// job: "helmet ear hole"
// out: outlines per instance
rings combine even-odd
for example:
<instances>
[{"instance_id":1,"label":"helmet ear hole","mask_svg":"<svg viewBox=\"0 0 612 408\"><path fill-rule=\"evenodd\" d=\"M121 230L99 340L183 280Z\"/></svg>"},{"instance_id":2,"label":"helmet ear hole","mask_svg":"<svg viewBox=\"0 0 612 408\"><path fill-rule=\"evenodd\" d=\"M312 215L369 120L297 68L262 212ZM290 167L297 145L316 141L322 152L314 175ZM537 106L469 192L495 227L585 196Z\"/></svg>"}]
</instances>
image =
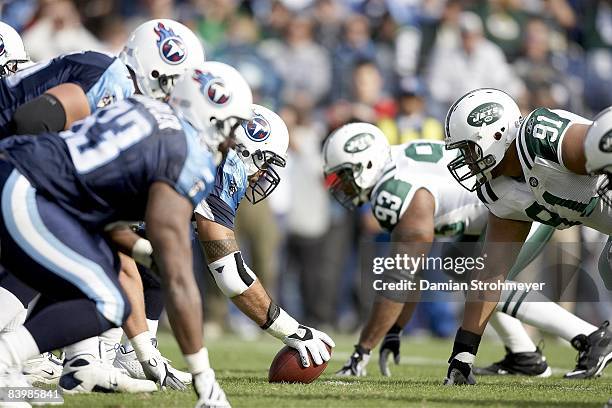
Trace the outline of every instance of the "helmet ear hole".
<instances>
[{"instance_id":1,"label":"helmet ear hole","mask_svg":"<svg viewBox=\"0 0 612 408\"><path fill-rule=\"evenodd\" d=\"M502 137L502 133L498 131L494 135L495 140L500 140ZM502 130L503 132L503 127Z\"/></svg>"},{"instance_id":2,"label":"helmet ear hole","mask_svg":"<svg viewBox=\"0 0 612 408\"><path fill-rule=\"evenodd\" d=\"M245 149L246 150L242 150L242 156L246 158L250 156L250 152L249 151Z\"/></svg>"},{"instance_id":3,"label":"helmet ear hole","mask_svg":"<svg viewBox=\"0 0 612 408\"><path fill-rule=\"evenodd\" d=\"M160 75L159 72L160 71L154 70L152 71L151 72L151 77L155 79L159 78Z\"/></svg>"}]
</instances>

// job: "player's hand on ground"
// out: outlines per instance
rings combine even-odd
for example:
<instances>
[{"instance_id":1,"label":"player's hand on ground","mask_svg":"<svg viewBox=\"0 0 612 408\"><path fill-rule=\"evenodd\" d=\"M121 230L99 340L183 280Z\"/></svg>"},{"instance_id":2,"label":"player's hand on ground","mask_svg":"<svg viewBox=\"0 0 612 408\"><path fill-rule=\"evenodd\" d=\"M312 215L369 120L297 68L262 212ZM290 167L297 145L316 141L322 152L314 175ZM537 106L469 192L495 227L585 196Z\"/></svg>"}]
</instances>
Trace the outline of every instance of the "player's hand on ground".
<instances>
[{"instance_id":1,"label":"player's hand on ground","mask_svg":"<svg viewBox=\"0 0 612 408\"><path fill-rule=\"evenodd\" d=\"M396 365L400 363L400 350L401 334L402 328L396 325L395 325L387 332L380 348L379 357L379 366L382 376L392 376L389 367L389 357L391 354Z\"/></svg>"},{"instance_id":2,"label":"player's hand on ground","mask_svg":"<svg viewBox=\"0 0 612 408\"><path fill-rule=\"evenodd\" d=\"M366 367L370 358L370 351L365 349L357 344L354 352L350 357L346 364L338 371L337 370L336 375L341 376L367 376Z\"/></svg>"},{"instance_id":3,"label":"player's hand on ground","mask_svg":"<svg viewBox=\"0 0 612 408\"><path fill-rule=\"evenodd\" d=\"M186 385L177 378L169 369L168 363L164 360L161 355L151 357L148 361L141 361L140 363L147 378L159 384L162 389L168 388L181 391L186 390Z\"/></svg>"},{"instance_id":4,"label":"player's hand on ground","mask_svg":"<svg viewBox=\"0 0 612 408\"><path fill-rule=\"evenodd\" d=\"M216 380L214 372L211 368L200 373L193 375L193 381L194 389L198 397L198 399L195 408L231 408L226 396L224 392Z\"/></svg>"},{"instance_id":5,"label":"player's hand on ground","mask_svg":"<svg viewBox=\"0 0 612 408\"><path fill-rule=\"evenodd\" d=\"M301 325L299 326L295 333L285 337L283 341L286 345L295 349L299 352L301 361L303 367L310 367L310 360L308 356L309 351L315 365L319 365L329 360L331 357L326 345L331 348L335 347L335 344L331 338L325 333L309 327Z\"/></svg>"}]
</instances>

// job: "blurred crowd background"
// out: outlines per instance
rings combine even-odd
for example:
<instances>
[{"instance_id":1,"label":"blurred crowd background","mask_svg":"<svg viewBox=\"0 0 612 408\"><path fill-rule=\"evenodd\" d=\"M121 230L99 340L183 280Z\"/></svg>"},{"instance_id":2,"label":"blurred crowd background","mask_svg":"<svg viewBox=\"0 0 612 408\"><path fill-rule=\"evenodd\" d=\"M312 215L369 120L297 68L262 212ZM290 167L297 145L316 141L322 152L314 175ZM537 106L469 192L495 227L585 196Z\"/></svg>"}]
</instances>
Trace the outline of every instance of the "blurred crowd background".
<instances>
[{"instance_id":1,"label":"blurred crowd background","mask_svg":"<svg viewBox=\"0 0 612 408\"><path fill-rule=\"evenodd\" d=\"M32 60L42 60L66 52L89 49L118 53L132 28L151 18L173 18L189 26L200 37L208 59L224 61L238 68L251 84L257 102L273 108L283 117L290 131L290 150L280 186L269 199L253 207L245 200L240 207L236 230L247 259L276 300L308 325L354 331L369 309L367 297L359 287L358 256L361 241L387 240L366 208L357 213L348 213L331 199L323 185L321 147L326 134L345 123L357 120L378 124L394 145L418 138L437 140L443 139L443 118L450 104L465 92L485 85L502 89L516 98L525 114L537 106L563 108L589 117L612 104L612 0L248 0L1 0L1 19L20 31ZM455 334L459 304L431 304L421 307L411 329L425 329L440 337ZM244 335L255 333L215 290L207 290L207 327L239 330ZM600 305L578 305L578 313L595 323L610 316L610 308ZM562 238L573 242L582 239L579 228Z\"/></svg>"}]
</instances>

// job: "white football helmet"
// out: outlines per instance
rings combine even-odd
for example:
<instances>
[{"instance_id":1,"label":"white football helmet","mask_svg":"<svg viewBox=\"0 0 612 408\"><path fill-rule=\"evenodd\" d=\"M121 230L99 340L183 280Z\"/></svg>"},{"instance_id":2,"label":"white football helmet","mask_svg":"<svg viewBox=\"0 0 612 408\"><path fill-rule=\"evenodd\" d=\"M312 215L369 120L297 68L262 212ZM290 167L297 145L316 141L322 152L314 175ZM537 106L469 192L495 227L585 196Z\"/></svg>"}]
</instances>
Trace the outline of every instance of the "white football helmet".
<instances>
[{"instance_id":1,"label":"white football helmet","mask_svg":"<svg viewBox=\"0 0 612 408\"><path fill-rule=\"evenodd\" d=\"M165 99L170 93L177 77L188 69L194 68L205 61L205 57L201 42L193 32L181 23L168 19L154 19L143 23L131 33L119 58L132 72L138 89L142 94L157 99Z\"/></svg>"},{"instance_id":2,"label":"white football helmet","mask_svg":"<svg viewBox=\"0 0 612 408\"><path fill-rule=\"evenodd\" d=\"M391 150L387 138L379 128L369 123L350 123L339 128L329 135L323 147L323 153L325 162L324 169L327 187L338 202L347 208L352 209L368 201L371 190L380 178L386 165L391 161Z\"/></svg>"},{"instance_id":3,"label":"white football helmet","mask_svg":"<svg viewBox=\"0 0 612 408\"><path fill-rule=\"evenodd\" d=\"M23 42L19 34L9 25L3 22L0 22L0 78L13 74L23 67L18 66L21 64L29 63L30 60L25 50Z\"/></svg>"},{"instance_id":4,"label":"white football helmet","mask_svg":"<svg viewBox=\"0 0 612 408\"><path fill-rule=\"evenodd\" d=\"M199 132L205 132L204 139L212 152L218 152L220 144L233 135L243 120L251 120L252 92L246 81L236 69L224 63L208 61L201 64L196 68L188 70L177 80L171 93L169 102L182 117L186 120Z\"/></svg>"},{"instance_id":5,"label":"white football helmet","mask_svg":"<svg viewBox=\"0 0 612 408\"><path fill-rule=\"evenodd\" d=\"M236 139L235 149L238 155L246 165L249 178L249 187L246 194L247 199L254 204L264 199L271 194L280 182L280 177L274 167L285 167L289 138L288 130L283 120L274 112L260 105L252 104L252 110L253 114L251 119L243 121L241 126L237 128L235 133Z\"/></svg>"},{"instance_id":6,"label":"white football helmet","mask_svg":"<svg viewBox=\"0 0 612 408\"><path fill-rule=\"evenodd\" d=\"M460 98L452 105L447 114L445 122L445 141L447 150L460 149L458 157L448 164L448 168L455 179L469 191L474 191L491 178L491 171L503 158L507 149L516 137L520 124L521 115L519 107L509 95L502 91L491 88L482 88L470 92Z\"/></svg>"},{"instance_id":7,"label":"white football helmet","mask_svg":"<svg viewBox=\"0 0 612 408\"><path fill-rule=\"evenodd\" d=\"M598 193L602 199L607 205L612 206L612 198L608 192L612 186L611 182L612 172L612 106L597 114L587 132L584 144L584 148L586 160L585 166L588 173L593 175L602 174L606 176L603 180L598 189Z\"/></svg>"}]
</instances>

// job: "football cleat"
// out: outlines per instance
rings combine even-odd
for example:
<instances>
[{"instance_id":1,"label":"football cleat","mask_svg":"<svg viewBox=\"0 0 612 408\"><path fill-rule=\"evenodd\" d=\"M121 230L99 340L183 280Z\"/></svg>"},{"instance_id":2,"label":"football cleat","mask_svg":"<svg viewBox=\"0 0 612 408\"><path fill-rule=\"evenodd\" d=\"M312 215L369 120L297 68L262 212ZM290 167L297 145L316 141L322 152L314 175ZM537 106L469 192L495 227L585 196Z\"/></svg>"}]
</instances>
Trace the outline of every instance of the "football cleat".
<instances>
[{"instance_id":1,"label":"football cleat","mask_svg":"<svg viewBox=\"0 0 612 408\"><path fill-rule=\"evenodd\" d=\"M457 360L455 357L450 362L449 368L448 369L447 376L444 381L444 385L475 385L476 383L472 370L472 364Z\"/></svg>"},{"instance_id":2,"label":"football cleat","mask_svg":"<svg viewBox=\"0 0 612 408\"><path fill-rule=\"evenodd\" d=\"M552 372L546 361L546 359L542 354L541 350L537 347L535 352L527 352L513 353L506 347L507 353L503 359L486 367L473 367L473 373L480 376L493 375L521 375L548 378Z\"/></svg>"},{"instance_id":3,"label":"football cleat","mask_svg":"<svg viewBox=\"0 0 612 408\"><path fill-rule=\"evenodd\" d=\"M49 351L40 355L25 362L22 369L23 373L30 383L37 384L56 385L58 382L63 369L62 363L63 361L63 356L59 358Z\"/></svg>"},{"instance_id":4,"label":"football cleat","mask_svg":"<svg viewBox=\"0 0 612 408\"><path fill-rule=\"evenodd\" d=\"M609 326L609 322L605 321L599 328L587 336L583 334L578 335L571 340L572 346L578 350L577 364L574 370L565 374L563 378L574 379L583 379L597 377L601 375L604 369L612 360L612 331Z\"/></svg>"},{"instance_id":5,"label":"football cleat","mask_svg":"<svg viewBox=\"0 0 612 408\"><path fill-rule=\"evenodd\" d=\"M148 380L135 379L129 376L127 371L114 367L97 358L89 354L80 354L64 362L64 368L57 387L64 393L71 394L97 392L123 392L132 393L149 392L158 391L155 382Z\"/></svg>"},{"instance_id":6,"label":"football cleat","mask_svg":"<svg viewBox=\"0 0 612 408\"><path fill-rule=\"evenodd\" d=\"M138 360L134 349L128 352L122 345L117 351L114 363L115 367L123 369L133 378L138 379L147 379L141 364ZM192 383L192 377L190 373L182 371L170 366L171 361L160 355L159 356L163 362L168 363L168 371L173 374L176 378L184 384L188 385Z\"/></svg>"},{"instance_id":7,"label":"football cleat","mask_svg":"<svg viewBox=\"0 0 612 408\"><path fill-rule=\"evenodd\" d=\"M350 357L346 364L338 371L336 373L337 376L366 376L367 374L366 367L369 361L370 357L370 351L364 348L359 345L355 345L355 351Z\"/></svg>"}]
</instances>

